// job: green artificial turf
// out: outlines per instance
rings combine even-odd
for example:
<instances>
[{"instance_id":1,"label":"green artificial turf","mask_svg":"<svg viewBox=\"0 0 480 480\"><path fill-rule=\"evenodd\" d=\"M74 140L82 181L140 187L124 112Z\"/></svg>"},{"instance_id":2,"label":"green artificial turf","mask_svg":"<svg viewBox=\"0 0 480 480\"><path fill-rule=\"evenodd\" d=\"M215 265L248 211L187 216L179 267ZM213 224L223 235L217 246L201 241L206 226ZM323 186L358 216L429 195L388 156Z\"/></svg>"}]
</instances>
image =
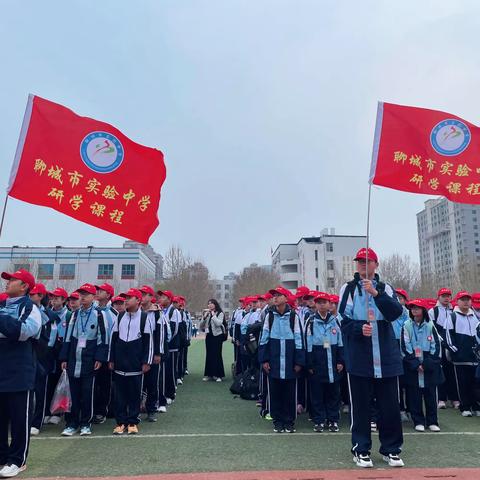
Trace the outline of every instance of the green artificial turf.
<instances>
[{"instance_id":1,"label":"green artificial turf","mask_svg":"<svg viewBox=\"0 0 480 480\"><path fill-rule=\"evenodd\" d=\"M311 422L303 414L297 421L297 434L272 434L272 423L259 417L255 402L237 399L229 392L232 349L231 343L224 343L225 369L228 377L224 383L202 382L204 358L204 343L201 339L194 342L189 353L190 376L185 377L185 384L177 389L177 399L166 414L158 414L158 423L141 423L139 436L121 438L110 436L115 423L109 419L105 424L93 426L93 436L85 438L59 438L61 426L46 426L39 437L32 439L26 475L30 477L55 476L101 476L185 472L258 470L286 470L352 468L347 415L342 417L340 434L313 434ZM450 409L439 413L442 434L414 433L410 424L405 425L405 440L403 457L408 467L478 467L480 463L480 418L462 418L458 412ZM378 453L378 436L374 435L372 457L377 466L383 466ZM476 434L446 435L445 432L472 432Z\"/></svg>"}]
</instances>

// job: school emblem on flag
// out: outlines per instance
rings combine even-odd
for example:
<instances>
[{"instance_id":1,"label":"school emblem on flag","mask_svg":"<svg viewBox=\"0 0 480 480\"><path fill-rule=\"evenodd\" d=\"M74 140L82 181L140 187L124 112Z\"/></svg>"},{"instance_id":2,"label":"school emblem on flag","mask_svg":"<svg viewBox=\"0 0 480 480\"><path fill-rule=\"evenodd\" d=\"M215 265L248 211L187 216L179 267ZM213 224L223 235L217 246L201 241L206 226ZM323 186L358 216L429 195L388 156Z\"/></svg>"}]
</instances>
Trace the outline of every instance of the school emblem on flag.
<instances>
[{"instance_id":1,"label":"school emblem on flag","mask_svg":"<svg viewBox=\"0 0 480 480\"><path fill-rule=\"evenodd\" d=\"M117 169L122 163L124 156L124 151L121 142L112 134L105 132L90 132L82 141L80 147L80 154L83 161L91 170L100 173L110 173Z\"/></svg>"}]
</instances>

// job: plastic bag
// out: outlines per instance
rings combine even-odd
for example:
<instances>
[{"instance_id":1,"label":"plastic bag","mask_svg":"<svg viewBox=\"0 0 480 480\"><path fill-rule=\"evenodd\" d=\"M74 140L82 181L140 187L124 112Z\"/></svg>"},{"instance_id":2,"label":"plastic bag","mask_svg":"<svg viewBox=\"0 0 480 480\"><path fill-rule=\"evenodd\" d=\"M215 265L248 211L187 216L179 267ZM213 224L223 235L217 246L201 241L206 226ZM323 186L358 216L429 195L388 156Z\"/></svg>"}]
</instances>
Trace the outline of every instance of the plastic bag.
<instances>
[{"instance_id":1,"label":"plastic bag","mask_svg":"<svg viewBox=\"0 0 480 480\"><path fill-rule=\"evenodd\" d=\"M69 381L68 376L66 370L63 370L58 382L51 402L50 409L52 415L61 415L59 414L70 412L72 403Z\"/></svg>"}]
</instances>

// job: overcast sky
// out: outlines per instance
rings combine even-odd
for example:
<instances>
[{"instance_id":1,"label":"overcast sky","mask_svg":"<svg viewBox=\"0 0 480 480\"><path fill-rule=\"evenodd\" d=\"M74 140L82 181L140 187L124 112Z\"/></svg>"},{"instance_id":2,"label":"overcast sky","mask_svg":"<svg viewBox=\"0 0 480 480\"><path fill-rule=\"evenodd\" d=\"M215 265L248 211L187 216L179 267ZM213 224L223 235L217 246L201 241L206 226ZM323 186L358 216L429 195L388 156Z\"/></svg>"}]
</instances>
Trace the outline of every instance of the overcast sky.
<instances>
[{"instance_id":1,"label":"overcast sky","mask_svg":"<svg viewBox=\"0 0 480 480\"><path fill-rule=\"evenodd\" d=\"M176 242L194 257L203 260L217 277L252 263L270 264L270 247L297 241L302 236L318 235L323 227L334 227L339 234L365 234L368 181L377 100L444 110L480 125L480 3L476 1L374 1L270 0L34 1L2 0L0 5L1 75L0 160L3 172L2 187L6 187L28 94L33 93L65 105L78 113L108 122L139 143L159 148L165 153L167 176L159 212L160 225L150 242L160 254ZM10 200L1 245L120 246L124 240L49 209ZM416 215L428 197L374 188L372 203L371 243L381 256L400 251L418 259Z\"/></svg>"}]
</instances>

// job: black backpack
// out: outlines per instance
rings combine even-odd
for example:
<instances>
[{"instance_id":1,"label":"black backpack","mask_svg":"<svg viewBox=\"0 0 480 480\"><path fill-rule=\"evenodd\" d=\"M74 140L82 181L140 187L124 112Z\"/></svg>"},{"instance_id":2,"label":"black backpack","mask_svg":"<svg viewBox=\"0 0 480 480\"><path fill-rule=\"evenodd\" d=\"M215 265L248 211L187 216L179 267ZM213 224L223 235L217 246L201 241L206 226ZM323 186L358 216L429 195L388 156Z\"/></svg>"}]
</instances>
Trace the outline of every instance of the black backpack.
<instances>
[{"instance_id":1,"label":"black backpack","mask_svg":"<svg viewBox=\"0 0 480 480\"><path fill-rule=\"evenodd\" d=\"M251 367L244 372L241 376L239 383L239 394L242 399L249 400L257 400L259 392L259 372L257 368Z\"/></svg>"}]
</instances>

